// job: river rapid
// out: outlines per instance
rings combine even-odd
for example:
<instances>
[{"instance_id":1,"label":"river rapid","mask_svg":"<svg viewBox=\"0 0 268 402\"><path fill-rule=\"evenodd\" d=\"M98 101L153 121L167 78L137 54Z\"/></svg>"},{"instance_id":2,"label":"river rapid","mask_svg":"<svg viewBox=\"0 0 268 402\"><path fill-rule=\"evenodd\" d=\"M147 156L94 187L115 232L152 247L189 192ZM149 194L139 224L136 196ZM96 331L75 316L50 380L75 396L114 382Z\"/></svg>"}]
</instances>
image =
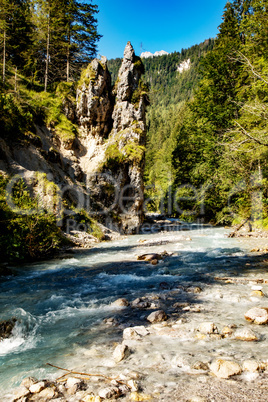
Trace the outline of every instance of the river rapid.
<instances>
[{"instance_id":1,"label":"river rapid","mask_svg":"<svg viewBox=\"0 0 268 402\"><path fill-rule=\"evenodd\" d=\"M152 395L161 395L176 386L177 379L193 374L192 366L197 361L208 363L219 357L233 358L241 363L248 359L268 361L268 345L267 326L253 326L261 340L257 342L240 341L230 338L216 339L197 336L199 325L203 322L212 321L219 330L228 325L252 327L244 318L244 312L255 306L268 307L268 298L251 296L257 278L268 279L268 262L249 251L255 247L266 247L266 239L252 240L247 239L227 238L228 230L222 228L194 227L188 231L128 236L116 241L101 243L93 248L71 257L12 268L16 275L0 278L0 321L16 317L17 321L11 337L0 342L0 401L12 401L13 391L25 377L31 376L41 380L45 378L54 379L63 373L45 363L80 371L108 375L124 373L134 370L141 373L143 390ZM116 344L121 343L124 328L136 325L148 326L147 316L158 307L164 309L170 318L166 325L153 325L152 335L139 344L130 341L131 355L120 363L114 363L113 352ZM122 297L131 302L139 297L153 301L153 305L142 309L129 307L125 308L115 307L110 304ZM155 266L143 261L137 261L137 255L162 251L172 254ZM251 279L245 282L229 283L213 279L228 276ZM254 381L257 375L242 373L242 381ZM261 284L263 293L268 296L268 284ZM192 287L199 287L202 291L196 294ZM109 326L105 320L111 318ZM177 334L170 333L170 328Z\"/></svg>"}]
</instances>

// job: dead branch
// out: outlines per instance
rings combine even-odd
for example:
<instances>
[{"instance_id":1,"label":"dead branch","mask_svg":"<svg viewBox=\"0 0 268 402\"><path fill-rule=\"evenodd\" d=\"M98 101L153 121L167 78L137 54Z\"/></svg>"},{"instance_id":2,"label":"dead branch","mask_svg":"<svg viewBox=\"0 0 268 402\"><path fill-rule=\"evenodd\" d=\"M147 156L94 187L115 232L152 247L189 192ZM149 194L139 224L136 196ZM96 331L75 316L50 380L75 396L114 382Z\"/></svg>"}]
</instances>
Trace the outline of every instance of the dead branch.
<instances>
[{"instance_id":1,"label":"dead branch","mask_svg":"<svg viewBox=\"0 0 268 402\"><path fill-rule=\"evenodd\" d=\"M58 381L68 375L77 375L85 377L100 377L105 379L106 380L111 381L115 380L116 381L120 384L128 386L127 384L121 381L114 378L109 377L102 374L94 374L78 372L60 367L49 363L46 363L46 365L56 368L60 370L62 370L68 372L62 375L63 376L58 377L56 381Z\"/></svg>"},{"instance_id":2,"label":"dead branch","mask_svg":"<svg viewBox=\"0 0 268 402\"><path fill-rule=\"evenodd\" d=\"M250 218L248 218L240 224L233 232L228 235L229 239L230 238L234 237L237 232L248 222Z\"/></svg>"},{"instance_id":3,"label":"dead branch","mask_svg":"<svg viewBox=\"0 0 268 402\"><path fill-rule=\"evenodd\" d=\"M251 278L243 278L225 277L214 277L214 280L225 281L231 281L240 283L241 282L253 282L265 284L268 283L268 279L259 278L255 279Z\"/></svg>"},{"instance_id":4,"label":"dead branch","mask_svg":"<svg viewBox=\"0 0 268 402\"><path fill-rule=\"evenodd\" d=\"M268 81L267 81L256 71L254 67L251 63L250 61L242 52L238 51L236 52L239 54L240 58L237 59L231 58L230 59L242 62L244 64L248 65L248 66L251 70L254 76L255 76L267 84L268 84ZM242 57L242 61L241 59Z\"/></svg>"},{"instance_id":5,"label":"dead branch","mask_svg":"<svg viewBox=\"0 0 268 402\"><path fill-rule=\"evenodd\" d=\"M260 145L267 146L268 146L268 143L264 143L256 138L252 136L246 131L244 127L242 127L236 120L235 122L243 132L244 136L245 135L252 140Z\"/></svg>"}]
</instances>

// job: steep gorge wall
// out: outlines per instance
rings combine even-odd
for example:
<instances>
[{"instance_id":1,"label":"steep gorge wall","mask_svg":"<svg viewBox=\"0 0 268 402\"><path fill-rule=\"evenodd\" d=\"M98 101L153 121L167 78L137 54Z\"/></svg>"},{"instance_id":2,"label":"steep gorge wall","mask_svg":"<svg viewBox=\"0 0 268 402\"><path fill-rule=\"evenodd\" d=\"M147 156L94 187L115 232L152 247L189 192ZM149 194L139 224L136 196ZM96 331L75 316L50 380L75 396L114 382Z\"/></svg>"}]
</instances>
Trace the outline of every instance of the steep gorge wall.
<instances>
[{"instance_id":1,"label":"steep gorge wall","mask_svg":"<svg viewBox=\"0 0 268 402\"><path fill-rule=\"evenodd\" d=\"M31 141L26 144L17 143L13 145L0 138L1 153L0 158L0 171L13 175L18 173L26 176L30 176L38 172L45 173L48 180L56 184L60 190L59 195L66 195L80 207L88 211L92 215L97 215L102 222L124 232L132 232L138 228L142 222L143 216L143 180L146 128L145 111L147 102L147 94L142 90L141 79L143 68L141 60L136 56L130 42L125 49L123 61L119 73L115 88L111 87L111 78L107 66L107 61L104 57L100 60L95 59L82 74L77 88L76 105L64 104L63 109L65 114L78 124L78 135L70 141L62 141L51 128L37 126L37 134L40 139L40 143L36 144ZM50 198L41 192L41 196L46 200Z\"/></svg>"}]
</instances>

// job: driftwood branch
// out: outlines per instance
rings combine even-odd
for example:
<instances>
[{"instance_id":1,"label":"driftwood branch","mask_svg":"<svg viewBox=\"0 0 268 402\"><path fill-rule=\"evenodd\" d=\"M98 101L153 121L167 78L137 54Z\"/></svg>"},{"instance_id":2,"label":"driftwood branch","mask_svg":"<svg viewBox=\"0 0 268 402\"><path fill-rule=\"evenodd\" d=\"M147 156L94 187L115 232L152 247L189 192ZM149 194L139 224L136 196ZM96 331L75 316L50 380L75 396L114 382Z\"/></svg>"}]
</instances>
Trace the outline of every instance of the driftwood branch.
<instances>
[{"instance_id":1,"label":"driftwood branch","mask_svg":"<svg viewBox=\"0 0 268 402\"><path fill-rule=\"evenodd\" d=\"M250 218L248 218L240 224L233 232L228 235L229 238L233 238L240 229L248 222Z\"/></svg>"},{"instance_id":2,"label":"driftwood branch","mask_svg":"<svg viewBox=\"0 0 268 402\"><path fill-rule=\"evenodd\" d=\"M68 375L72 374L73 375L77 375L85 377L100 377L105 379L106 380L111 381L115 380L120 384L128 386L127 384L121 381L114 378L109 377L102 374L94 374L88 373L78 372L60 367L49 363L46 363L46 365L56 368L60 370L66 371L68 373L66 373L61 376L57 378L57 381L63 378Z\"/></svg>"},{"instance_id":3,"label":"driftwood branch","mask_svg":"<svg viewBox=\"0 0 268 402\"><path fill-rule=\"evenodd\" d=\"M240 283L241 282L254 282L264 284L268 283L268 279L259 278L254 279L254 278L241 278L229 277L214 277L214 280L223 281L231 281Z\"/></svg>"}]
</instances>

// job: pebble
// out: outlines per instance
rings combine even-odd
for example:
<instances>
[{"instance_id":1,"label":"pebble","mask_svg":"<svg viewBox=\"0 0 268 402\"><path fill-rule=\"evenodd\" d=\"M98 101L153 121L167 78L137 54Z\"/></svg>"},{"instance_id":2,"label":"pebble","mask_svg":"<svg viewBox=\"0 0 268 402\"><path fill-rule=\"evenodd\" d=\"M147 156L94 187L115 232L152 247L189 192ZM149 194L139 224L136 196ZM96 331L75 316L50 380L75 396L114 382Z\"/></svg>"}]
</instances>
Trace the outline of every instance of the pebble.
<instances>
[{"instance_id":1,"label":"pebble","mask_svg":"<svg viewBox=\"0 0 268 402\"><path fill-rule=\"evenodd\" d=\"M105 399L109 399L113 398L117 396L120 396L120 390L116 387L108 387L101 389L99 392L99 397Z\"/></svg>"},{"instance_id":2,"label":"pebble","mask_svg":"<svg viewBox=\"0 0 268 402\"><path fill-rule=\"evenodd\" d=\"M126 353L128 349L127 345L121 344L116 347L113 353L113 357L116 362L118 363L123 360L126 356Z\"/></svg>"},{"instance_id":3,"label":"pebble","mask_svg":"<svg viewBox=\"0 0 268 402\"><path fill-rule=\"evenodd\" d=\"M200 333L205 334L217 334L218 332L218 330L216 326L213 322L205 322L200 324L198 329Z\"/></svg>"},{"instance_id":4,"label":"pebble","mask_svg":"<svg viewBox=\"0 0 268 402\"><path fill-rule=\"evenodd\" d=\"M245 362L244 360L242 367L244 371L255 372L257 372L258 371L260 367L259 363L254 360L246 360Z\"/></svg>"},{"instance_id":5,"label":"pebble","mask_svg":"<svg viewBox=\"0 0 268 402\"><path fill-rule=\"evenodd\" d=\"M155 323L165 321L167 320L167 316L165 312L163 310L159 310L151 313L147 318L148 321L152 323Z\"/></svg>"},{"instance_id":6,"label":"pebble","mask_svg":"<svg viewBox=\"0 0 268 402\"><path fill-rule=\"evenodd\" d=\"M259 338L258 337L251 329L244 327L236 330L234 334L235 339L239 340L248 341L258 341Z\"/></svg>"},{"instance_id":7,"label":"pebble","mask_svg":"<svg viewBox=\"0 0 268 402\"><path fill-rule=\"evenodd\" d=\"M266 324L268 323L268 308L264 308L254 307L245 313L245 319L249 321L259 325Z\"/></svg>"},{"instance_id":8,"label":"pebble","mask_svg":"<svg viewBox=\"0 0 268 402\"><path fill-rule=\"evenodd\" d=\"M210 366L210 369L214 375L215 375L219 378L224 378L226 379L232 376L236 375L241 374L242 371L240 366L237 362L220 359L215 360Z\"/></svg>"},{"instance_id":9,"label":"pebble","mask_svg":"<svg viewBox=\"0 0 268 402\"><path fill-rule=\"evenodd\" d=\"M45 387L45 382L43 381L36 383L30 386L29 391L32 393L40 393Z\"/></svg>"}]
</instances>

